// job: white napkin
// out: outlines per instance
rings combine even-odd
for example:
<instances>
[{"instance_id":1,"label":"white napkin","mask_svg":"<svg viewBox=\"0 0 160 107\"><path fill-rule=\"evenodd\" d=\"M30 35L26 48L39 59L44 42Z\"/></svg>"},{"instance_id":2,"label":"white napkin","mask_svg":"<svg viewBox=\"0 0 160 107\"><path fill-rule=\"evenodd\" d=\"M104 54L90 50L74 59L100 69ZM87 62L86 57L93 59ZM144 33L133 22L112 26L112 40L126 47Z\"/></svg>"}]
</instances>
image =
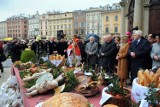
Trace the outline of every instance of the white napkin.
<instances>
[{"instance_id":1,"label":"white napkin","mask_svg":"<svg viewBox=\"0 0 160 107\"><path fill-rule=\"evenodd\" d=\"M139 78L135 78L133 81L132 90L131 89L131 94L136 103L139 103L139 101L142 101L146 98L145 93L147 96L149 88L141 85L137 83L138 79ZM157 91L160 90L160 88L155 88ZM145 106L144 105L144 107L145 107Z\"/></svg>"},{"instance_id":2,"label":"white napkin","mask_svg":"<svg viewBox=\"0 0 160 107\"><path fill-rule=\"evenodd\" d=\"M88 76L92 76L92 73L88 72L84 72L84 75Z\"/></svg>"},{"instance_id":3,"label":"white napkin","mask_svg":"<svg viewBox=\"0 0 160 107\"><path fill-rule=\"evenodd\" d=\"M39 103L34 107L42 107L42 106L44 102L41 102Z\"/></svg>"},{"instance_id":4,"label":"white napkin","mask_svg":"<svg viewBox=\"0 0 160 107\"><path fill-rule=\"evenodd\" d=\"M148 87L146 87L142 86L137 83L137 78L133 80L133 83L131 93L133 97L136 102L137 103L143 99L144 99L147 97L144 95L148 93Z\"/></svg>"},{"instance_id":5,"label":"white napkin","mask_svg":"<svg viewBox=\"0 0 160 107\"><path fill-rule=\"evenodd\" d=\"M46 57L42 57L43 61L47 61L48 60L48 56L44 56Z\"/></svg>"},{"instance_id":6,"label":"white napkin","mask_svg":"<svg viewBox=\"0 0 160 107\"><path fill-rule=\"evenodd\" d=\"M61 64L62 60L51 60L52 63L57 67Z\"/></svg>"},{"instance_id":7,"label":"white napkin","mask_svg":"<svg viewBox=\"0 0 160 107\"><path fill-rule=\"evenodd\" d=\"M82 70L80 69L75 69L74 72L74 74L80 72Z\"/></svg>"},{"instance_id":8,"label":"white napkin","mask_svg":"<svg viewBox=\"0 0 160 107\"><path fill-rule=\"evenodd\" d=\"M102 96L100 102L101 107L108 99L112 97L111 95L106 93L106 90L108 90L108 87L105 87L102 91Z\"/></svg>"},{"instance_id":9,"label":"white napkin","mask_svg":"<svg viewBox=\"0 0 160 107\"><path fill-rule=\"evenodd\" d=\"M141 100L140 106L138 107L148 107L148 102L145 100Z\"/></svg>"}]
</instances>

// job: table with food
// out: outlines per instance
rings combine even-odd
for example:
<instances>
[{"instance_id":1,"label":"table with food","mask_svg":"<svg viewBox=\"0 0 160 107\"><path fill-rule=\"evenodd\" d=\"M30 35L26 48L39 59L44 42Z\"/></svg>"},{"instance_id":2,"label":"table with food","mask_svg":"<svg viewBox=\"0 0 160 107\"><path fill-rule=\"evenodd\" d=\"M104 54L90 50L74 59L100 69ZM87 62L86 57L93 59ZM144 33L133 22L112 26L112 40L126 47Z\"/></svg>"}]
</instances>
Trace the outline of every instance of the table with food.
<instances>
[{"instance_id":1,"label":"table with food","mask_svg":"<svg viewBox=\"0 0 160 107\"><path fill-rule=\"evenodd\" d=\"M49 58L50 60L43 61L36 64L32 62L28 62L24 63L20 61L15 62L12 67L11 74L16 76L24 107L125 107L136 107L138 106L143 107L147 107L151 104L159 105L160 97L160 69L154 72L147 70L139 70L137 78L133 80L132 88L129 89L122 84L117 76L115 75L110 76L105 73L103 69L98 69L94 70L89 67L83 63L79 66L72 67L68 67L63 56L50 56ZM56 60L61 60L60 64L56 65Z\"/></svg>"}]
</instances>

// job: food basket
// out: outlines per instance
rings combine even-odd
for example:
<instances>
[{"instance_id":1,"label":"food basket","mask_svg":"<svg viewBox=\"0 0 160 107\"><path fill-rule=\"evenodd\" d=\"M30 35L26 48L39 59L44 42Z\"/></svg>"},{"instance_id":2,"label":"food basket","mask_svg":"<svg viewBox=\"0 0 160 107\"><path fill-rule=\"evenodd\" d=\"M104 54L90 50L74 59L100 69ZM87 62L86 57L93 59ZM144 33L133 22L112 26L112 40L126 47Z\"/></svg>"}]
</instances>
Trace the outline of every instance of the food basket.
<instances>
[{"instance_id":1,"label":"food basket","mask_svg":"<svg viewBox=\"0 0 160 107\"><path fill-rule=\"evenodd\" d=\"M107 93L108 89L107 87L103 89L102 93L102 97L100 103L100 104L104 106L104 105L109 104L113 104L118 106L119 107L131 107L131 105L130 100L131 102L130 96L131 98L130 90L129 89L124 87L123 89L129 93L125 96L124 95L124 99L122 96L116 96L118 95L115 96L111 95L108 91Z\"/></svg>"},{"instance_id":2,"label":"food basket","mask_svg":"<svg viewBox=\"0 0 160 107\"><path fill-rule=\"evenodd\" d=\"M140 103L138 102L146 98L145 94L149 94L148 93L149 88L145 86L143 86L139 84L138 83L138 78L135 78L133 81L131 93L132 97L132 100L136 103ZM160 88L155 88L156 90L160 90Z\"/></svg>"}]
</instances>

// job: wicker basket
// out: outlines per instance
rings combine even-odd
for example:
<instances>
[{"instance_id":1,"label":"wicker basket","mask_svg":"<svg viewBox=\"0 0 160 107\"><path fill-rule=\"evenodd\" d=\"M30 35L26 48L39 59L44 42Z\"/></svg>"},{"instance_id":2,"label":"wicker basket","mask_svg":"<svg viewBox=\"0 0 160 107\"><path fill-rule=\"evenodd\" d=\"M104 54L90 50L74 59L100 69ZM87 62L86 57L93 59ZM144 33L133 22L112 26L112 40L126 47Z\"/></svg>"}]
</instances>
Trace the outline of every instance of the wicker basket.
<instances>
[{"instance_id":1,"label":"wicker basket","mask_svg":"<svg viewBox=\"0 0 160 107\"><path fill-rule=\"evenodd\" d=\"M74 67L67 67L66 64L67 60L66 58L62 64L64 65L61 66L64 72L72 71L76 68Z\"/></svg>"}]
</instances>

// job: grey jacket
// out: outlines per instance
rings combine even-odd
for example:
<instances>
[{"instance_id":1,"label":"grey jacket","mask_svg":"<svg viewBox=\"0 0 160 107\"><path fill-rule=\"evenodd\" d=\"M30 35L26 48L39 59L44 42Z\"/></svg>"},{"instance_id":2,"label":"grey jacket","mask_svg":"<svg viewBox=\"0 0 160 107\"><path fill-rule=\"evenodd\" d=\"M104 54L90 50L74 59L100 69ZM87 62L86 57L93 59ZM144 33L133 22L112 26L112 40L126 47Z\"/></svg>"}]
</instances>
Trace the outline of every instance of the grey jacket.
<instances>
[{"instance_id":1,"label":"grey jacket","mask_svg":"<svg viewBox=\"0 0 160 107\"><path fill-rule=\"evenodd\" d=\"M86 44L85 51L88 55L90 51L92 54L92 55L96 55L94 54L98 53L98 43L94 42L92 43L90 42Z\"/></svg>"},{"instance_id":2,"label":"grey jacket","mask_svg":"<svg viewBox=\"0 0 160 107\"><path fill-rule=\"evenodd\" d=\"M157 61L153 59L154 55L158 55L159 59L160 57L160 43L154 43L152 47L152 49L150 55L152 59L152 68L156 66L160 66L160 60L158 61Z\"/></svg>"}]
</instances>

